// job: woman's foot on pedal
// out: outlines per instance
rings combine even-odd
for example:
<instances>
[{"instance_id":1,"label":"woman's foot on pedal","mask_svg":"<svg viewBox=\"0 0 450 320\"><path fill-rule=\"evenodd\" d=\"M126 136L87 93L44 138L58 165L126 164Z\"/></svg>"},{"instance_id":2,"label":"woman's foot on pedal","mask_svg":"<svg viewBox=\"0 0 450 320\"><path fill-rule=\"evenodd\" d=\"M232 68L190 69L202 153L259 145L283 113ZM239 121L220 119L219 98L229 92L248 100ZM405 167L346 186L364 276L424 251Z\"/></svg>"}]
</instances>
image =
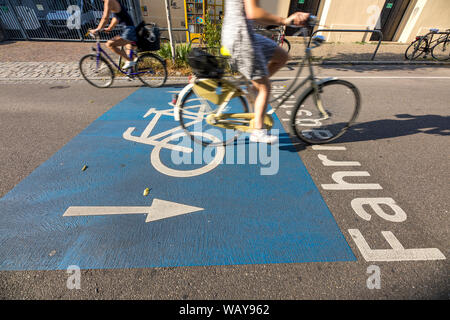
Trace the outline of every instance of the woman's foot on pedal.
<instances>
[{"instance_id":1,"label":"woman's foot on pedal","mask_svg":"<svg viewBox=\"0 0 450 320\"><path fill-rule=\"evenodd\" d=\"M251 133L250 137L250 141L253 142L261 143L274 144L278 143L278 137L274 135L271 135L267 134L267 130L265 129L254 129Z\"/></svg>"},{"instance_id":2,"label":"woman's foot on pedal","mask_svg":"<svg viewBox=\"0 0 450 320\"><path fill-rule=\"evenodd\" d=\"M127 69L132 67L136 65L136 61L126 61L123 66L123 69Z\"/></svg>"}]
</instances>

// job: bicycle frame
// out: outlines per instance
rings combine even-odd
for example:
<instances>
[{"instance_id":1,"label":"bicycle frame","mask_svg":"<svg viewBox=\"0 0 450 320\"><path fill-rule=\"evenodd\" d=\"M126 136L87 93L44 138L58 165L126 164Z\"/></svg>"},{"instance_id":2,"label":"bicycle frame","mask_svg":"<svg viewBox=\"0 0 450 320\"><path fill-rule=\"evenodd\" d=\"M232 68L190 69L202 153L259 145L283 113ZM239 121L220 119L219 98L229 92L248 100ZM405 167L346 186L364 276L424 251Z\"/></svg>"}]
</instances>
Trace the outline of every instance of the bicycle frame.
<instances>
[{"instance_id":1,"label":"bicycle frame","mask_svg":"<svg viewBox=\"0 0 450 320\"><path fill-rule=\"evenodd\" d=\"M425 35L426 36L418 37L419 39L416 40L424 40L426 44L425 52L429 52L432 47L432 45L442 41L445 39L446 42L449 41L450 32L444 32L430 31L430 32ZM434 40L433 39L435 35L441 35L441 36Z\"/></svg>"},{"instance_id":2,"label":"bicycle frame","mask_svg":"<svg viewBox=\"0 0 450 320\"><path fill-rule=\"evenodd\" d=\"M96 49L92 48L97 54L97 67L99 66L100 58L101 54L102 55L114 65L114 67L124 75L133 76L140 74L147 73L145 72L137 72L125 71L121 69L119 65L114 62L114 61L106 52L101 46L99 38L97 36L96 41ZM137 56L137 52L135 50L131 49L130 54L130 58L134 57L132 56Z\"/></svg>"},{"instance_id":3,"label":"bicycle frame","mask_svg":"<svg viewBox=\"0 0 450 320\"><path fill-rule=\"evenodd\" d=\"M301 88L309 82L311 87L314 91L314 95L316 102L317 107L326 120L329 116L323 107L319 92L319 87L324 83L335 79L337 78L329 78L318 80L315 75L312 60L312 50L320 45L317 45L312 47L306 46L305 52L305 56L295 78L295 81L291 85L276 101L279 102L278 107L273 107L272 113L274 112L294 94ZM308 66L309 72L309 76L305 79L292 90L291 90L295 85L298 78L306 62ZM307 42L308 32L307 28L303 27L300 31L294 34L295 35L302 34L306 45ZM284 99L279 99L279 98L286 96Z\"/></svg>"},{"instance_id":4,"label":"bicycle frame","mask_svg":"<svg viewBox=\"0 0 450 320\"><path fill-rule=\"evenodd\" d=\"M279 45L282 45L284 43L285 35L285 28L286 27L282 26L278 29L278 35L276 41ZM274 35L272 39L275 37Z\"/></svg>"},{"instance_id":5,"label":"bicycle frame","mask_svg":"<svg viewBox=\"0 0 450 320\"><path fill-rule=\"evenodd\" d=\"M314 98L319 112L323 115L323 119L328 119L329 115L325 110L322 103L319 90L321 85L337 78L329 78L318 80L315 75L312 62L312 50L320 45L318 44L312 47L305 46L305 57L302 64L297 73L296 80L298 79L305 63L308 65L309 72L309 76L305 79L292 90L296 83L295 80L291 85L279 98L286 97L283 99L276 99L280 104L276 107L272 107L271 111L267 113L268 115L272 114L292 95L309 82L311 87L314 92ZM227 96L214 114L215 118L220 121L228 121L221 119L221 117L226 109L228 103L238 90L240 95L246 95L239 86L243 83L237 83L232 81L231 83L234 85L235 89L228 92ZM189 85L185 87L177 98L177 101L175 107L175 113L177 116L179 109L182 97L194 87L195 82L203 79L194 79ZM306 45L308 34L308 28L302 27L300 31L294 35L302 34ZM241 123L248 123L248 120L242 120ZM200 99L208 100L207 99L200 97ZM178 115L175 120L179 120ZM238 120L233 119L233 123ZM247 79L246 81L247 85L249 82ZM218 82L223 81L219 79Z\"/></svg>"}]
</instances>

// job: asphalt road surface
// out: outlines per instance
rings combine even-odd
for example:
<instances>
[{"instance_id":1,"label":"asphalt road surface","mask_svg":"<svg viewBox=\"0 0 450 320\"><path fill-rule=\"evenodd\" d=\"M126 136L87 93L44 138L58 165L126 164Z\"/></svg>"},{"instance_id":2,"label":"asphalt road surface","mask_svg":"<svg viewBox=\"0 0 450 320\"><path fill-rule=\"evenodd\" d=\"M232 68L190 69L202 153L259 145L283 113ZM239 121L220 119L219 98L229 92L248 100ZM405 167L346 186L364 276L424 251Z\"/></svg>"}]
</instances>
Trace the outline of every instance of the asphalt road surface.
<instances>
[{"instance_id":1,"label":"asphalt road surface","mask_svg":"<svg viewBox=\"0 0 450 320\"><path fill-rule=\"evenodd\" d=\"M353 82L360 90L363 102L361 113L355 126L340 139L319 149L304 145L294 139L294 159L300 159L330 212L345 245L349 248L345 259L312 258L303 262L277 263L275 258L265 257L268 262L211 264L184 266L168 263L149 267L81 268L80 289L69 289L67 285L70 274L63 267L53 268L50 263L40 266L40 260L26 261L25 251L20 235L3 238L0 265L0 299L301 299L449 299L449 248L450 132L450 69L445 67L367 66L331 66L318 69L319 77L336 76ZM29 190L18 182L34 179L33 173L45 170L45 163L66 146L100 117L131 95L137 100L140 88L132 83L122 83L111 89L96 89L83 82L0 84L0 197L6 197L12 189L24 205L33 198L17 189ZM55 227L51 224L32 230L38 224L34 222L26 227L37 243ZM343 173L344 181L360 184L360 188L334 190L326 185L336 184L336 174ZM296 71L285 69L275 76L275 84L282 86L292 81ZM126 217L121 228L132 235L134 222L141 218L139 228L146 226L141 217ZM287 132L288 108L282 108L276 113ZM12 223L1 227L12 235L18 224ZM276 198L296 190L271 190ZM134 243L115 248L125 254ZM366 202L378 200L383 205L369 207ZM46 193L38 184L33 184L33 191ZM1 211L8 209L8 200L0 204ZM52 176L47 176L42 188L52 182ZM235 233L230 233L230 242L246 241L242 239L232 239ZM84 237L77 242L82 254ZM380 186L376 188L364 188L368 184ZM166 91L180 90L167 86ZM34 214L31 206L26 214ZM97 228L107 228L106 223ZM50 257L58 252L48 252ZM256 189L269 187L258 185ZM34 269L25 265L39 266ZM227 188L226 184L216 187ZM241 192L223 189L227 192Z\"/></svg>"}]
</instances>

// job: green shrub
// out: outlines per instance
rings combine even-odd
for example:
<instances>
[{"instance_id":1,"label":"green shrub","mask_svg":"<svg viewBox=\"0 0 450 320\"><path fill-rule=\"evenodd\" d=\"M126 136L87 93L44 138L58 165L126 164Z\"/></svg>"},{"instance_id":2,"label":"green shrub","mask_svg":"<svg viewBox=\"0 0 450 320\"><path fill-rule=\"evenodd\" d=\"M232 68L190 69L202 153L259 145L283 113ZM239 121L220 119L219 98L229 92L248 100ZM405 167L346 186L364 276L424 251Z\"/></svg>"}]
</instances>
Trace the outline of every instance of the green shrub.
<instances>
[{"instance_id":1,"label":"green shrub","mask_svg":"<svg viewBox=\"0 0 450 320\"><path fill-rule=\"evenodd\" d=\"M217 23L211 20L209 13L206 13L204 21L204 36L207 48L209 52L213 54L218 55L221 45L222 19Z\"/></svg>"},{"instance_id":2,"label":"green shrub","mask_svg":"<svg viewBox=\"0 0 450 320\"><path fill-rule=\"evenodd\" d=\"M191 49L191 48L190 44L176 44L175 47L175 66L178 67L187 67L188 65L188 55ZM162 43L160 49L157 54L161 56L164 59L168 60L172 60L172 52L171 48L170 43Z\"/></svg>"}]
</instances>

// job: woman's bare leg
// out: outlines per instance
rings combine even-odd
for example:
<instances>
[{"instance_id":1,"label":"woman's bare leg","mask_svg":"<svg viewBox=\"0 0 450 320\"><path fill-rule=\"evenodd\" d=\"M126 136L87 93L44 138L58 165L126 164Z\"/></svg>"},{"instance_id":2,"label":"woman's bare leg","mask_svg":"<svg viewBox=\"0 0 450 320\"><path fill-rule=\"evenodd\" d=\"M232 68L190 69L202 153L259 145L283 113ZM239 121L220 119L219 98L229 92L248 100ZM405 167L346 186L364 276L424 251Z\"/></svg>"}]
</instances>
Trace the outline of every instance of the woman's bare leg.
<instances>
[{"instance_id":1,"label":"woman's bare leg","mask_svg":"<svg viewBox=\"0 0 450 320\"><path fill-rule=\"evenodd\" d=\"M123 39L118 36L114 38L108 41L107 40L106 46L115 53L119 55L128 61L132 61L126 51L121 48L123 46L127 48L128 50L131 49L131 42Z\"/></svg>"},{"instance_id":2,"label":"woman's bare leg","mask_svg":"<svg viewBox=\"0 0 450 320\"><path fill-rule=\"evenodd\" d=\"M264 121L263 120L264 116L267 106L270 94L271 88L270 81L268 77L264 77L264 78L252 81L253 86L258 90L258 94L255 100L254 111L255 115L254 120L254 129L262 129Z\"/></svg>"},{"instance_id":3,"label":"woman's bare leg","mask_svg":"<svg viewBox=\"0 0 450 320\"><path fill-rule=\"evenodd\" d=\"M255 100L254 109L255 114L254 123L254 129L263 129L264 120L263 122L265 112L267 107L271 90L271 86L269 78L285 65L289 58L289 56L285 50L279 47L277 47L274 52L273 56L268 65L269 77L265 77L258 80L252 81L253 86L258 90L258 94Z\"/></svg>"},{"instance_id":4,"label":"woman's bare leg","mask_svg":"<svg viewBox=\"0 0 450 320\"><path fill-rule=\"evenodd\" d=\"M275 50L271 60L269 62L268 66L269 74L269 78L272 76L280 69L286 64L289 59L289 55L288 54L285 50L278 46Z\"/></svg>"}]
</instances>

